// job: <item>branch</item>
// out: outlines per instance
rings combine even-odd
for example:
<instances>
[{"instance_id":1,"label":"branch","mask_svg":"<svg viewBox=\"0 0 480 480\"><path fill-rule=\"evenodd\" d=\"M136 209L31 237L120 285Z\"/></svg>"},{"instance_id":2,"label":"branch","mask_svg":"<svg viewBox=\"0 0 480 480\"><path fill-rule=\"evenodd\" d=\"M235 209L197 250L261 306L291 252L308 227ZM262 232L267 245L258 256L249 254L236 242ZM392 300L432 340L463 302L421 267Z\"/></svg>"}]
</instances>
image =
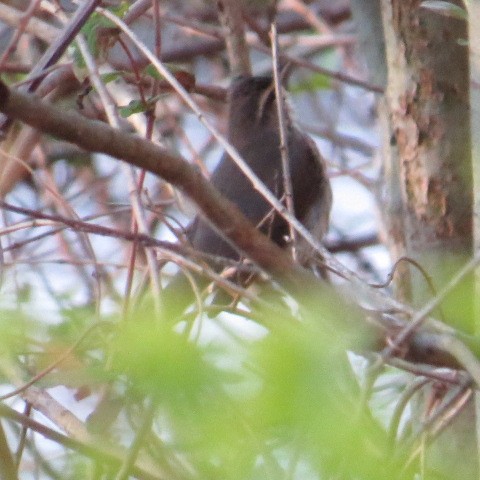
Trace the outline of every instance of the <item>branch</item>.
<instances>
[{"instance_id":1,"label":"branch","mask_svg":"<svg viewBox=\"0 0 480 480\"><path fill-rule=\"evenodd\" d=\"M194 201L202 212L217 228L220 232L256 263L269 272L281 278L301 269L295 265L288 254L262 234L246 219L235 205L223 197L198 170L191 166L187 161L164 148L158 146L133 134L114 129L101 122L88 120L74 111L65 111L43 102L32 96L11 90L4 84L0 82L0 111L11 117L22 121L43 132L73 143L87 150L105 154L118 158L161 177L181 190Z\"/></svg>"},{"instance_id":2,"label":"branch","mask_svg":"<svg viewBox=\"0 0 480 480\"><path fill-rule=\"evenodd\" d=\"M182 158L173 154L167 150L135 135L114 129L103 123L86 119L74 111L63 111L32 96L9 90L7 86L0 82L0 111L26 123L44 132L74 143L87 150L103 153L123 160L163 178L181 190L196 203L202 212L220 232L257 264L275 277L295 296L307 300L314 313L320 301L326 301L337 308L346 301L334 291L329 289L328 295L318 295L317 291L325 293L328 287L296 264L287 253L258 231L242 214L236 206L222 196L199 171ZM401 331L410 333L409 345L421 345L426 336L430 341L425 349L413 347L407 358L423 356L429 363L458 367L459 363L465 364L464 358L459 358L458 351L447 353L451 349L446 337L453 338L454 335L471 344L465 336L439 322L429 320L426 325L430 333L420 328L412 332L404 327L408 324L384 315L376 322L358 323L358 318L351 309L351 317L342 319L352 331L367 331L369 348L376 350L385 344L385 337L391 338L393 333ZM345 268L345 277L351 282L350 301L357 295L366 294L369 301L378 308L390 306L398 311L414 315L414 310L371 288L359 279L352 276ZM468 369L476 379L480 379L478 368L470 357ZM432 305L430 304L419 314L422 319L431 312ZM435 336L432 330L442 334L439 341L432 341ZM312 290L316 293L309 299L304 295ZM393 350L392 355L397 356L400 352ZM435 361L429 362L433 354Z\"/></svg>"},{"instance_id":3,"label":"branch","mask_svg":"<svg viewBox=\"0 0 480 480\"><path fill-rule=\"evenodd\" d=\"M5 432L2 424L0 422L0 478L7 480L18 480L17 471L10 448L8 444Z\"/></svg>"},{"instance_id":4,"label":"branch","mask_svg":"<svg viewBox=\"0 0 480 480\"><path fill-rule=\"evenodd\" d=\"M25 28L26 33L33 35L49 44L55 41L58 37L61 31L57 27L37 18L33 17L29 21ZM16 27L21 24L24 13L20 10L18 10L3 3L0 3L0 19L4 22L13 27Z\"/></svg>"},{"instance_id":5,"label":"branch","mask_svg":"<svg viewBox=\"0 0 480 480\"><path fill-rule=\"evenodd\" d=\"M251 68L248 48L246 41L241 9L240 2L233 0L222 0L217 2L219 18L225 33L225 41L231 69L234 75L247 74L251 74Z\"/></svg>"},{"instance_id":6,"label":"branch","mask_svg":"<svg viewBox=\"0 0 480 480\"><path fill-rule=\"evenodd\" d=\"M95 444L91 441L83 441L67 436L40 423L12 409L5 405L0 404L0 416L9 419L26 427L36 432L44 437L65 447L78 452L86 456L95 460L100 459L106 463L117 467L121 465L125 456L125 451L115 449L106 445ZM131 467L131 473L136 475L140 478L155 480L170 478L161 473L154 471L159 469L158 464L153 468L151 465L145 466L139 462Z\"/></svg>"}]
</instances>

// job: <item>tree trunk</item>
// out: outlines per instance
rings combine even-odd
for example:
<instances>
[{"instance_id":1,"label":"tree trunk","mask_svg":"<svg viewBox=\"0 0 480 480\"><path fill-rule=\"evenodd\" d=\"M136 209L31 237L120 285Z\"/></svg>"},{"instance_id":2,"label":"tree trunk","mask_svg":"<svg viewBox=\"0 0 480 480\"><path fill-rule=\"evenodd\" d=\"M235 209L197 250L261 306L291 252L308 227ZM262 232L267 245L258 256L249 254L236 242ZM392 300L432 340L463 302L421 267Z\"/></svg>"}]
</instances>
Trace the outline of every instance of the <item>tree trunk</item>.
<instances>
[{"instance_id":1,"label":"tree trunk","mask_svg":"<svg viewBox=\"0 0 480 480\"><path fill-rule=\"evenodd\" d=\"M388 131L386 135L390 140L385 147L386 197L383 203L387 206L390 246L394 257L407 256L420 264L426 273L406 263L397 273L397 288L399 295L420 306L434 294L425 278L425 273L431 277L436 290L447 283L455 271L471 256L474 244L472 223L473 203L470 125L469 70L467 22L439 14L420 6L421 0L381 0L387 69L386 107L388 118ZM452 423L426 450L424 469L425 478L478 478L478 464L476 443L474 402L472 400L461 415L456 416ZM450 325L468 332L475 332L473 278L469 278L451 293L437 314ZM428 407L422 402L414 416L420 421ZM428 405L436 392L430 392L425 399Z\"/></svg>"},{"instance_id":2,"label":"tree trunk","mask_svg":"<svg viewBox=\"0 0 480 480\"><path fill-rule=\"evenodd\" d=\"M474 249L477 251L480 247L480 162L477 161L480 157L480 45L480 0L472 0L467 3L468 11L468 28L469 48L470 56L469 60L470 74L470 104L472 107L470 110L471 132L473 183L474 198L473 203L474 215L473 229ZM476 302L474 308L476 322L475 325L475 332L477 335L480 330L479 320L480 316L480 273L477 268L475 280L475 296ZM479 438L480 426L480 399L478 393L476 393L476 424L477 438ZM480 456L478 450L476 456Z\"/></svg>"},{"instance_id":3,"label":"tree trunk","mask_svg":"<svg viewBox=\"0 0 480 480\"><path fill-rule=\"evenodd\" d=\"M403 202L403 238L405 254L419 262L432 277L437 289L451 278L452 273L472 254L472 172L470 150L469 90L468 49L458 43L467 38L466 22L443 16L419 7L420 0L384 0L383 5L388 71L387 99L391 139L390 158L398 167L398 182ZM473 331L472 304L472 284L464 284L451 295L452 302L448 302L442 306L447 322L467 331ZM409 278L400 280L407 283L412 282L412 301L421 303L432 294L422 274L410 268Z\"/></svg>"}]
</instances>

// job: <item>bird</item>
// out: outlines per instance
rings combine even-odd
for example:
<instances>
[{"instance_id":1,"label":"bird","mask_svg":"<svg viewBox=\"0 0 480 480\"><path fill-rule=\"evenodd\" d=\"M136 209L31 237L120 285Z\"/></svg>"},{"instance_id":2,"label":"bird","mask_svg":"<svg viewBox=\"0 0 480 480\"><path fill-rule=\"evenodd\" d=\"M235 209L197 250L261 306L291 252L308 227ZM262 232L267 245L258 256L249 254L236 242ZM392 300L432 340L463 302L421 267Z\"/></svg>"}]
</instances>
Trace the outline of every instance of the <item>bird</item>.
<instances>
[{"instance_id":1,"label":"bird","mask_svg":"<svg viewBox=\"0 0 480 480\"><path fill-rule=\"evenodd\" d=\"M261 76L243 75L233 79L228 92L228 110L227 139L266 187L280 200L284 199L284 177L282 168L281 141L274 81L272 76ZM321 240L328 229L332 198L332 193L325 160L318 150L313 140L296 126L288 104L284 116L284 125L294 213L296 218L309 230L316 239ZM235 204L246 217L275 243L284 248L290 247L292 242L288 223L273 208L238 167L226 151L209 179L217 190ZM187 242L198 252L210 256L221 257L233 261L240 261L243 255L227 240L220 235L206 218L198 214L186 231ZM192 291L188 281L183 273L178 273L164 290L164 302L167 312L182 312L193 300L193 295L185 295L185 289ZM296 258L304 266L309 266L315 251L300 237L295 244Z\"/></svg>"}]
</instances>

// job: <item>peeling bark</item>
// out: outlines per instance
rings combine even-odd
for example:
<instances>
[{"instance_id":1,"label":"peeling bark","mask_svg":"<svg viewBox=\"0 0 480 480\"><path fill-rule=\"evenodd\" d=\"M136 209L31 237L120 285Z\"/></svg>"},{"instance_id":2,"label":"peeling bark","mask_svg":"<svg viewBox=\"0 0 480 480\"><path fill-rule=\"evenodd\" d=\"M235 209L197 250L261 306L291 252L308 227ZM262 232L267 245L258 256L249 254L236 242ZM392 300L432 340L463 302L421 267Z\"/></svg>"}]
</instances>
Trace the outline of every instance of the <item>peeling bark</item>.
<instances>
[{"instance_id":1,"label":"peeling bark","mask_svg":"<svg viewBox=\"0 0 480 480\"><path fill-rule=\"evenodd\" d=\"M389 179L390 190L387 194L390 213L402 213L402 218L390 218L388 225L397 229L393 242L394 251L415 259L432 277L437 290L447 282L456 268L473 254L473 198L469 93L469 50L459 41L467 39L467 22L444 16L420 7L421 0L382 0L383 23L385 32L388 75L386 97L390 142L386 149L387 172L398 174ZM478 478L477 440L475 431L476 415L474 401L469 401L462 414L457 416L449 427L425 450L425 479L439 474L442 478ZM469 332L474 332L474 298L473 279L469 278L457 288L441 307L443 316L447 323ZM414 303L422 304L432 295L420 273L410 268L400 272L399 290ZM426 405L419 405L413 416L422 421ZM454 3L464 8L463 4L456 0ZM425 401L432 399L427 395Z\"/></svg>"},{"instance_id":2,"label":"peeling bark","mask_svg":"<svg viewBox=\"0 0 480 480\"><path fill-rule=\"evenodd\" d=\"M403 243L404 254L420 262L432 276L438 289L451 275L453 270L472 253L472 177L470 144L468 49L458 41L468 38L466 22L442 16L420 7L420 0L383 1L384 27L386 31L388 72L387 100L391 140L390 161L395 162L402 201L403 218L392 220L391 224L402 230L398 243ZM462 286L451 298L461 298L462 311L457 310L458 304L444 306L447 322L469 331L473 331L471 283ZM412 284L412 301L422 302L431 295L420 275L412 270L403 273L402 284Z\"/></svg>"}]
</instances>

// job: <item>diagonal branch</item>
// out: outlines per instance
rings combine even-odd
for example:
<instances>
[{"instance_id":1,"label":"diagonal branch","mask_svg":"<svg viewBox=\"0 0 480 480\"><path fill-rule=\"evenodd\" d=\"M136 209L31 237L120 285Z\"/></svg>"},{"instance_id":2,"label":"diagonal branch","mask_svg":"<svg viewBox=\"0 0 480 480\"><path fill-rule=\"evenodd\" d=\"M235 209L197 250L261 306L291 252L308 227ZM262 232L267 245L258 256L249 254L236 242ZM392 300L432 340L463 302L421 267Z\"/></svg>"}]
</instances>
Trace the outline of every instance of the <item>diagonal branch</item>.
<instances>
[{"instance_id":1,"label":"diagonal branch","mask_svg":"<svg viewBox=\"0 0 480 480\"><path fill-rule=\"evenodd\" d=\"M74 111L64 111L30 96L11 90L5 84L0 84L0 111L11 117L22 121L44 132L73 143L87 150L106 154L123 160L163 178L181 190L194 201L202 212L221 232L226 237L233 242L251 259L266 270L281 277L300 270L293 262L288 254L262 234L245 218L234 204L223 197L198 170L192 167L187 161L165 149L135 135L115 129L101 122L88 120Z\"/></svg>"},{"instance_id":2,"label":"diagonal branch","mask_svg":"<svg viewBox=\"0 0 480 480\"><path fill-rule=\"evenodd\" d=\"M235 205L223 197L202 174L185 160L169 151L133 134L114 129L104 123L87 119L73 111L64 111L28 95L11 90L0 81L0 111L11 117L22 121L44 132L74 143L87 150L103 153L123 160L163 178L181 190L193 200L219 231L262 268L274 276L289 291L295 296L306 300L315 314L321 302L327 302L336 309L347 301L342 297L332 289L325 295L328 288L311 274L295 264L289 254L260 233L242 214ZM429 364L433 353L438 352L440 356L433 364L458 367L459 362L480 382L480 365L473 356L465 363L464 353L466 348L455 336L467 342L469 348L476 347L474 341L429 317L424 329L419 326L408 340L411 350L407 356L417 357L423 352ZM359 346L364 352L366 348L377 350L385 345L384 338L403 330L407 324L397 319L389 320L387 315L380 315L381 320L376 322L361 322L351 308L350 314L338 319L338 327L344 326L357 332L364 331L368 336L368 345ZM375 290L354 277L346 277L351 283L349 298L351 307L356 295L363 294L378 308L394 305L399 311L414 315L414 310ZM429 343L425 349L421 346L426 337ZM304 295L310 291L316 293L309 298ZM458 354L458 345L462 346L462 355ZM452 338L455 345L452 349Z\"/></svg>"}]
</instances>

